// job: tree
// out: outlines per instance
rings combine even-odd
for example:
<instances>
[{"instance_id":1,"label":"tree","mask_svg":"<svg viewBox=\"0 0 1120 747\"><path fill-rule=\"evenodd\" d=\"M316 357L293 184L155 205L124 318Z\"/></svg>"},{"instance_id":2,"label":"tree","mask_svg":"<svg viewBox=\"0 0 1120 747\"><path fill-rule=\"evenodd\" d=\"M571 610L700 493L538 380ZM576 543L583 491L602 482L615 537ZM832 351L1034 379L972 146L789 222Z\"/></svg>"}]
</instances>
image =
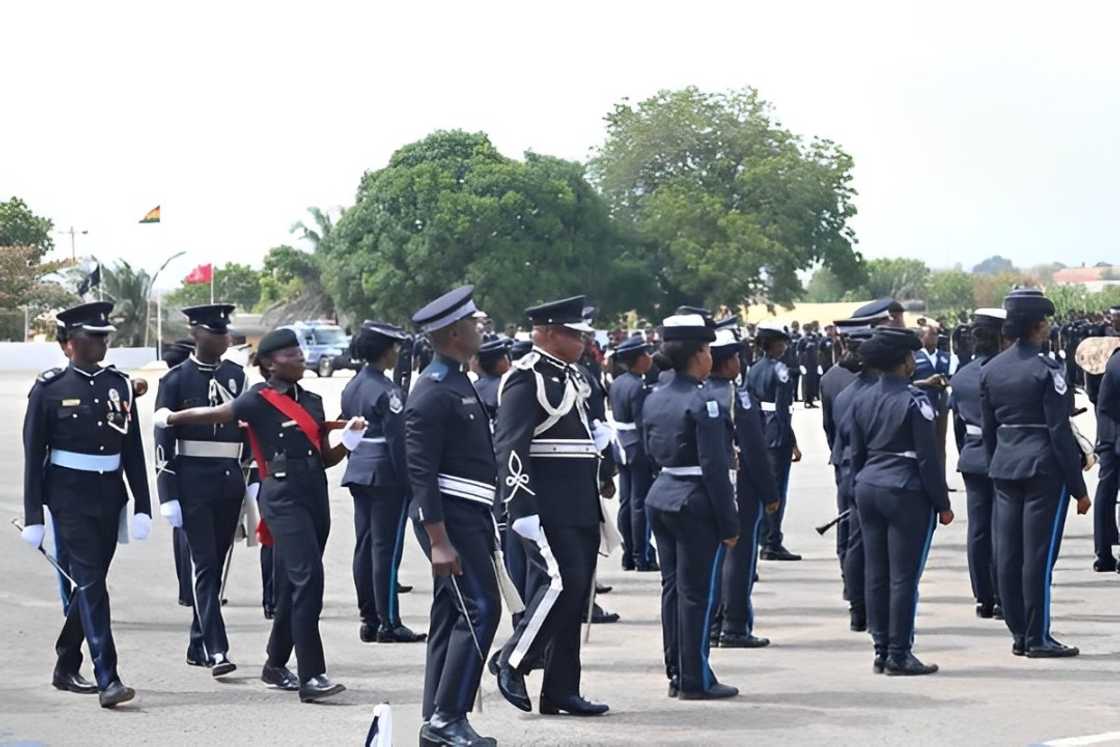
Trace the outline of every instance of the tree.
<instances>
[{"instance_id":1,"label":"tree","mask_svg":"<svg viewBox=\"0 0 1120 747\"><path fill-rule=\"evenodd\" d=\"M821 262L852 288L862 280L860 257L854 250L855 237L849 222L854 215L851 157L832 141L816 138L806 141L776 123L771 108L753 88L710 94L693 87L661 92L635 106L624 100L607 115L607 138L590 163L590 172L616 217L639 236L658 286L660 306L667 309L686 301L714 307L758 300L781 304L790 304L803 291L796 273Z\"/></svg>"},{"instance_id":2,"label":"tree","mask_svg":"<svg viewBox=\"0 0 1120 747\"><path fill-rule=\"evenodd\" d=\"M925 297L930 269L921 260L906 258L879 258L866 262L867 281L864 286L866 297L875 298L889 297L899 299L912 299Z\"/></svg>"},{"instance_id":3,"label":"tree","mask_svg":"<svg viewBox=\"0 0 1120 747\"><path fill-rule=\"evenodd\" d=\"M224 266L214 268L214 295L215 301L235 304L241 312L250 312L255 308L261 297L261 273L248 265L228 261ZM210 303L210 288L208 284L184 284L166 297L165 302L169 307L180 308Z\"/></svg>"},{"instance_id":4,"label":"tree","mask_svg":"<svg viewBox=\"0 0 1120 747\"><path fill-rule=\"evenodd\" d=\"M1016 269L1012 261L1001 256L997 255L993 255L975 266L972 271L977 274L994 275L1016 272Z\"/></svg>"},{"instance_id":5,"label":"tree","mask_svg":"<svg viewBox=\"0 0 1120 747\"><path fill-rule=\"evenodd\" d=\"M302 319L335 317L335 304L322 285L320 256L285 245L281 245L271 249L265 258L260 278L261 299L259 305L267 309L264 320L266 324L280 324Z\"/></svg>"},{"instance_id":6,"label":"tree","mask_svg":"<svg viewBox=\"0 0 1120 747\"><path fill-rule=\"evenodd\" d=\"M333 220L329 212L317 207L310 207L306 209L312 217L313 226L309 227L304 221L297 221L290 227L290 232L309 243L313 252L318 250L321 243L328 237L334 226Z\"/></svg>"},{"instance_id":7,"label":"tree","mask_svg":"<svg viewBox=\"0 0 1120 747\"><path fill-rule=\"evenodd\" d=\"M528 152L522 162L501 156L484 134L442 130L398 150L384 168L363 175L354 207L348 209L319 249L324 283L342 311L355 318L376 317L398 322L408 319L417 308L460 283L476 285L476 302L499 322L522 320L524 308L539 301L586 293L606 316L633 308L649 309L649 270L635 243L617 230L603 201L584 178L584 168L578 164Z\"/></svg>"},{"instance_id":8,"label":"tree","mask_svg":"<svg viewBox=\"0 0 1120 747\"><path fill-rule=\"evenodd\" d=\"M154 325L155 317L147 312L151 279L146 271L132 267L128 262L122 259L110 267L102 267L102 292L104 300L111 301L114 305L111 320L117 330L114 334L114 341L120 346L135 347L145 343L145 329L150 323Z\"/></svg>"},{"instance_id":9,"label":"tree","mask_svg":"<svg viewBox=\"0 0 1120 747\"><path fill-rule=\"evenodd\" d=\"M21 198L13 197L7 202L0 203L0 247L25 247L32 250L32 257L36 262L54 247L52 236L53 223L50 219L34 215Z\"/></svg>"},{"instance_id":10,"label":"tree","mask_svg":"<svg viewBox=\"0 0 1120 747\"><path fill-rule=\"evenodd\" d=\"M59 282L57 273L67 265L69 261L42 262L38 259L40 252L32 247L18 247L0 246L0 315L6 322L0 326L0 339L23 339L25 320L30 319L34 331L49 331L49 327L38 323L38 319L46 312L72 305L78 298Z\"/></svg>"},{"instance_id":11,"label":"tree","mask_svg":"<svg viewBox=\"0 0 1120 747\"><path fill-rule=\"evenodd\" d=\"M927 308L933 311L972 311L975 307L974 288L972 275L959 269L935 272L928 278Z\"/></svg>"}]
</instances>

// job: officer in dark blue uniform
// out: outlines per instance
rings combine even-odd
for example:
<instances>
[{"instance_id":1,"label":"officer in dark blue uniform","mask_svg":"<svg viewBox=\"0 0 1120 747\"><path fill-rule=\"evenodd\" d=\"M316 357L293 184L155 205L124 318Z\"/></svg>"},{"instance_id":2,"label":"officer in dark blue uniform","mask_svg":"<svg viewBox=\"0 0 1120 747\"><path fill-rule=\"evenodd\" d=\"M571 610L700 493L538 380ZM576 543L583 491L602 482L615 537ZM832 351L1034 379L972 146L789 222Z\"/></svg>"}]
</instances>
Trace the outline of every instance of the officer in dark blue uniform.
<instances>
[{"instance_id":1,"label":"officer in dark blue uniform","mask_svg":"<svg viewBox=\"0 0 1120 747\"><path fill-rule=\"evenodd\" d=\"M998 585L1005 620L1013 636L1013 653L1034 658L1075 656L1079 649L1058 643L1050 636L1050 598L1051 574L1068 507L1066 493L1077 500L1078 514L1086 514L1091 505L1082 475L1082 454L1074 438L1069 421L1071 392L1060 363L1041 354L1041 346L1049 337L1048 317L1054 313L1054 305L1038 289L1018 289L1004 299L1008 334L1018 342L988 361L981 371L981 393L983 438L996 491L995 524Z\"/></svg>"},{"instance_id":2,"label":"officer in dark blue uniform","mask_svg":"<svg viewBox=\"0 0 1120 747\"><path fill-rule=\"evenodd\" d=\"M37 549L44 539L44 507L49 507L56 531L69 555L69 572L78 585L55 648L58 657L52 682L57 689L81 693L98 692L101 707L111 707L132 699L136 693L121 683L111 625L106 579L119 536L128 534L126 478L135 506L129 525L134 539L145 540L151 528L150 501L142 442L130 379L112 366L99 366L106 354L109 334L115 330L109 319L113 304L97 301L69 309L58 315L60 341L64 339L71 363L64 369L52 369L40 375L31 391L24 426L24 540ZM80 676L82 638L88 643L94 669L96 686Z\"/></svg>"},{"instance_id":3,"label":"officer in dark blue uniform","mask_svg":"<svg viewBox=\"0 0 1120 747\"><path fill-rule=\"evenodd\" d=\"M235 422L211 426L189 426L155 429L156 478L161 513L173 528L182 530L187 542L192 590L193 613L186 659L189 665L211 667L212 676L221 677L237 669L228 656L229 643L221 610L220 592L225 558L232 543L246 492L241 459L248 459L244 445L245 436ZM225 303L182 309L190 324L195 349L186 360L174 367L160 380L155 408L173 411L201 406L214 406L231 401L246 388L243 367L221 358L229 346L229 320L234 306Z\"/></svg>"},{"instance_id":4,"label":"officer in dark blue uniform","mask_svg":"<svg viewBox=\"0 0 1120 747\"><path fill-rule=\"evenodd\" d=\"M833 412L835 398L859 375L844 365L834 365L824 372L819 383L822 415L822 425L830 451L835 441L837 424ZM842 519L836 526L836 550L842 572L845 552L847 547L849 519ZM841 514L844 510L844 502L840 489L839 468L830 457L830 464L833 464L837 487L837 509ZM833 350L842 363L845 353L843 331L834 347L830 347L830 354ZM847 588L845 584L844 599L849 599ZM836 325L843 325L846 320L839 320Z\"/></svg>"},{"instance_id":5,"label":"officer in dark blue uniform","mask_svg":"<svg viewBox=\"0 0 1120 747\"><path fill-rule=\"evenodd\" d=\"M995 500L994 486L988 474L989 468L988 456L984 447L980 395L980 380L983 366L1002 350L1001 330L1006 318L1005 310L981 308L975 311L967 336L970 342L970 360L952 376L949 405L954 414L954 426L958 447L958 470L962 476L966 488L968 525L967 555L972 589L977 603L976 614L982 618L1002 617L1002 610L998 609L999 600L994 551L993 513Z\"/></svg>"},{"instance_id":6,"label":"officer in dark blue uniform","mask_svg":"<svg viewBox=\"0 0 1120 747\"><path fill-rule=\"evenodd\" d=\"M712 371L704 383L705 393L718 402L728 433L729 462L736 490L738 515L741 532L738 542L726 552L721 571L720 597L717 616L712 628L712 645L728 648L757 648L769 645L769 639L753 635L754 613L751 600L758 556L758 542L765 507L776 511L778 507L777 486L766 453L766 445L760 408L746 387L738 388L736 383L741 373L740 353L743 347L739 334L738 320L733 317L717 323L716 340L711 343Z\"/></svg>"},{"instance_id":7,"label":"officer in dark blue uniform","mask_svg":"<svg viewBox=\"0 0 1120 747\"><path fill-rule=\"evenodd\" d=\"M780 508L775 512L766 514L766 527L761 556L763 560L797 561L802 557L787 550L783 544L782 522L784 517L791 463L800 460L801 455L792 426L792 407L795 383L788 366L783 361L790 339L789 334L777 323L765 322L758 326L756 337L761 357L751 368L746 378L750 391L759 402L764 418L768 452L773 472L777 480Z\"/></svg>"},{"instance_id":8,"label":"officer in dark blue uniform","mask_svg":"<svg viewBox=\"0 0 1120 747\"><path fill-rule=\"evenodd\" d=\"M441 745L494 745L497 741L477 735L465 716L476 698L483 666L499 622L501 607L493 557L496 542L493 514L497 477L488 416L464 369L479 348L480 336L472 315L477 311L469 285L446 293L417 312L411 320L431 341L435 355L412 389L405 410L406 457L413 501L411 512L418 540L432 564L434 581L422 709L424 723L419 734L422 747Z\"/></svg>"},{"instance_id":9,"label":"officer in dark blue uniform","mask_svg":"<svg viewBox=\"0 0 1120 747\"><path fill-rule=\"evenodd\" d=\"M1111 547L1120 542L1117 532L1116 506L1118 489L1120 485L1120 356L1114 350L1107 363L1101 381L1096 403L1097 431L1096 451L1099 462L1098 484L1095 495L1094 514L1094 540L1096 552L1094 571L1114 571L1118 567ZM1113 320L1120 319L1120 307L1112 307Z\"/></svg>"},{"instance_id":10,"label":"officer in dark blue uniform","mask_svg":"<svg viewBox=\"0 0 1120 747\"><path fill-rule=\"evenodd\" d=\"M866 565L866 599L868 622L875 649L874 671L891 675L911 676L935 673L938 667L922 663L912 653L919 584L938 517L943 525L953 520L942 469L935 448L934 408L922 392L908 384L915 365L912 353L921 347L918 337L906 330L879 328L871 338L860 345L860 355L867 365L881 372L880 380L854 402L850 416L851 469L856 503L859 512Z\"/></svg>"},{"instance_id":11,"label":"officer in dark blue uniform","mask_svg":"<svg viewBox=\"0 0 1120 747\"><path fill-rule=\"evenodd\" d=\"M664 655L670 697L700 700L734 697L738 689L718 682L709 665L710 629L718 598L724 554L736 544L741 530L730 472L727 425L718 402L704 391L702 381L710 374L712 361L709 345L716 337L711 321L695 313L667 317L661 329L661 353L676 373L667 384L657 387L646 399L642 413L647 453L660 471L646 499L659 549L662 580L661 615Z\"/></svg>"},{"instance_id":12,"label":"officer in dark blue uniform","mask_svg":"<svg viewBox=\"0 0 1120 747\"><path fill-rule=\"evenodd\" d=\"M247 425L248 435L262 481L259 496L261 514L273 539L277 604L261 679L271 686L298 691L302 702L312 702L343 692L344 686L328 679L318 623L323 601L324 581L322 557L331 525L325 469L344 459L348 440L331 447L327 435L339 425L326 422L321 397L298 386L304 372L304 357L294 330L281 328L264 335L257 348L257 362L266 380L239 394L235 400L212 407L197 407L174 412L162 407L155 412L154 422L158 428L216 425L241 421ZM364 421L356 417L349 423L346 431L360 441ZM298 663L298 681L286 667L294 647Z\"/></svg>"},{"instance_id":13,"label":"officer in dark blue uniform","mask_svg":"<svg viewBox=\"0 0 1120 747\"><path fill-rule=\"evenodd\" d=\"M816 322L807 324L804 336L798 341L797 350L797 361L801 378L802 401L807 409L816 409L815 402L820 393L820 380L822 371L820 367L819 356L820 337L817 331Z\"/></svg>"},{"instance_id":14,"label":"officer in dark blue uniform","mask_svg":"<svg viewBox=\"0 0 1120 747\"><path fill-rule=\"evenodd\" d=\"M362 416L368 425L367 433L349 456L342 484L350 490L354 501L355 543L353 574L361 620L360 639L364 642L420 642L427 637L411 630L401 622L397 585L398 570L403 551L409 504L405 458L404 415L406 392L384 372L397 369L399 346L408 339L407 333L398 327L383 322L365 321L351 343L351 357L364 363L357 375L347 383L341 397L341 419Z\"/></svg>"},{"instance_id":15,"label":"officer in dark blue uniform","mask_svg":"<svg viewBox=\"0 0 1120 747\"><path fill-rule=\"evenodd\" d=\"M621 343L615 351L615 359L624 371L611 382L609 397L617 435L616 458L620 472L620 501L618 515L618 526L623 544L622 570L657 571L657 567L652 558L651 534L645 500L653 478L653 471L645 451L641 417L642 407L650 389L644 378L651 366L650 347L641 336L632 336Z\"/></svg>"},{"instance_id":16,"label":"officer in dark blue uniform","mask_svg":"<svg viewBox=\"0 0 1120 747\"><path fill-rule=\"evenodd\" d=\"M541 714L599 715L608 711L607 705L590 702L581 696L580 623L591 592L604 517L600 495L600 450L596 444L597 428L588 402L593 388L576 364L584 352L584 337L593 331L583 317L584 297L578 296L526 309L533 326L534 349L518 361L503 383L494 434L500 493L509 513L510 526L526 542L530 563L543 563L549 583L535 590L511 638L503 645L498 676L499 689L509 702L524 711L532 710L523 679L535 661L543 658L544 670L538 707Z\"/></svg>"},{"instance_id":17,"label":"officer in dark blue uniform","mask_svg":"<svg viewBox=\"0 0 1120 747\"><path fill-rule=\"evenodd\" d=\"M946 442L948 427L947 389L950 370L949 354L938 347L938 329L930 325L925 325L920 332L920 340L922 347L915 354L916 367L912 383L926 394L935 410L936 437L940 458L943 468L945 464Z\"/></svg>"},{"instance_id":18,"label":"officer in dark blue uniform","mask_svg":"<svg viewBox=\"0 0 1120 747\"><path fill-rule=\"evenodd\" d=\"M481 345L477 357L479 376L474 385L480 399L485 406L492 422L496 416L498 401L498 390L502 378L511 366L510 353L512 342L509 338L496 338L484 341Z\"/></svg>"},{"instance_id":19,"label":"officer in dark blue uniform","mask_svg":"<svg viewBox=\"0 0 1120 747\"><path fill-rule=\"evenodd\" d=\"M178 605L186 607L193 607L194 587L191 566L189 546L185 531L180 527L172 529L172 546L175 571L178 584ZM167 365L169 371L187 360L196 349L193 339L186 338L164 346L161 358Z\"/></svg>"},{"instance_id":20,"label":"officer in dark blue uniform","mask_svg":"<svg viewBox=\"0 0 1120 747\"><path fill-rule=\"evenodd\" d=\"M822 378L835 364L840 352L837 348L837 343L835 329L834 325L826 325L820 339L818 346L818 357Z\"/></svg>"},{"instance_id":21,"label":"officer in dark blue uniform","mask_svg":"<svg viewBox=\"0 0 1120 747\"><path fill-rule=\"evenodd\" d=\"M845 596L850 606L850 630L861 633L867 629L865 590L865 558L859 512L856 504L851 476L850 416L854 403L878 382L878 372L866 364L859 351L862 343L871 337L874 326L883 320L878 317L848 319L839 323L845 346L845 354L838 368L856 377L835 396L831 406L832 416L835 422L829 462L834 466L838 490L838 508L841 514L848 512L837 528L843 533L843 545L838 539Z\"/></svg>"}]
</instances>

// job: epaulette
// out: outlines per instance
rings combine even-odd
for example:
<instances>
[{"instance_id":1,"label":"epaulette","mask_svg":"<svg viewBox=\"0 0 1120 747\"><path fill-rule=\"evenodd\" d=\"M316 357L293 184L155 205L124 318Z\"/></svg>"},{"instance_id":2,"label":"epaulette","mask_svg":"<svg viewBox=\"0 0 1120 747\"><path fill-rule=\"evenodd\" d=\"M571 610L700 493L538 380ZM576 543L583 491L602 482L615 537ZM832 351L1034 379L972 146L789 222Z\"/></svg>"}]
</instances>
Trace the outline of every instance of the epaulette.
<instances>
[{"instance_id":1,"label":"epaulette","mask_svg":"<svg viewBox=\"0 0 1120 747\"><path fill-rule=\"evenodd\" d=\"M48 385L60 379L62 373L67 369L63 368L53 368L43 371L37 378L37 383L44 385Z\"/></svg>"},{"instance_id":2,"label":"epaulette","mask_svg":"<svg viewBox=\"0 0 1120 747\"><path fill-rule=\"evenodd\" d=\"M438 382L442 382L448 373L448 367L442 362L434 359L424 370L422 374L425 377Z\"/></svg>"},{"instance_id":3,"label":"epaulette","mask_svg":"<svg viewBox=\"0 0 1120 747\"><path fill-rule=\"evenodd\" d=\"M530 351L512 364L514 368L522 370L531 370L541 358L540 354L535 351Z\"/></svg>"},{"instance_id":4,"label":"epaulette","mask_svg":"<svg viewBox=\"0 0 1120 747\"><path fill-rule=\"evenodd\" d=\"M228 359L223 359L221 363L225 366L227 364L239 370L244 370L243 366L235 361Z\"/></svg>"},{"instance_id":5,"label":"epaulette","mask_svg":"<svg viewBox=\"0 0 1120 747\"><path fill-rule=\"evenodd\" d=\"M127 381L131 381L130 377L124 372L114 366L111 364L104 367L106 370L116 374L121 377Z\"/></svg>"},{"instance_id":6,"label":"epaulette","mask_svg":"<svg viewBox=\"0 0 1120 747\"><path fill-rule=\"evenodd\" d=\"M1057 360L1053 359L1046 355L1040 352L1038 355L1050 368L1060 368L1063 366Z\"/></svg>"}]
</instances>

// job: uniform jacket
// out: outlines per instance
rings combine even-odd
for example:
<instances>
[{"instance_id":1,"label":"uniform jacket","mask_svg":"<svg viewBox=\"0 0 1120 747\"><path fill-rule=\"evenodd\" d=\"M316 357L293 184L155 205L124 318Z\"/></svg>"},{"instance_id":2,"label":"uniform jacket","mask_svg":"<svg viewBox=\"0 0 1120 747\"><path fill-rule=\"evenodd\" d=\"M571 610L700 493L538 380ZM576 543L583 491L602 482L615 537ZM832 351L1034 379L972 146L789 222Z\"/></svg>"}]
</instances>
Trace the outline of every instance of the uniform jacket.
<instances>
[{"instance_id":1,"label":"uniform jacket","mask_svg":"<svg viewBox=\"0 0 1120 747\"><path fill-rule=\"evenodd\" d=\"M634 429L618 429L618 442L623 454L618 454L618 460L625 465L645 457L645 451L642 427L642 406L649 392L649 388L643 378L633 373L625 372L611 382L609 393L610 405L616 424L634 424Z\"/></svg>"},{"instance_id":2,"label":"uniform jacket","mask_svg":"<svg viewBox=\"0 0 1120 747\"><path fill-rule=\"evenodd\" d=\"M924 379L939 373L948 377L950 370L950 360L948 354L938 349L934 351L932 362L924 349L914 351L915 369L912 380ZM938 413L942 412L946 406L945 392L932 387L922 389Z\"/></svg>"},{"instance_id":3,"label":"uniform jacket","mask_svg":"<svg viewBox=\"0 0 1120 747\"><path fill-rule=\"evenodd\" d=\"M762 407L765 426L764 431L769 449L788 448L796 445L796 439L792 427L792 404L794 396L794 385L789 368L782 361L764 356L753 365L748 373L747 380L748 388Z\"/></svg>"},{"instance_id":4,"label":"uniform jacket","mask_svg":"<svg viewBox=\"0 0 1120 747\"><path fill-rule=\"evenodd\" d=\"M954 432L957 438L959 456L958 463L958 471L962 473L987 476L989 467L987 454L984 444L982 430L983 417L980 399L980 383L982 368L992 356L983 356L974 358L958 370L951 379L952 390L949 397L949 406L953 411Z\"/></svg>"},{"instance_id":5,"label":"uniform jacket","mask_svg":"<svg viewBox=\"0 0 1120 747\"><path fill-rule=\"evenodd\" d=\"M1115 350L1107 363L1101 383L1096 406L1098 451L1113 451L1120 455L1120 357Z\"/></svg>"},{"instance_id":6,"label":"uniform jacket","mask_svg":"<svg viewBox=\"0 0 1120 747\"><path fill-rule=\"evenodd\" d=\"M327 492L325 470L319 450L296 424L258 393L267 387L267 383L259 382L238 396L233 405L235 416L251 428L267 466L267 477L261 484L260 501L281 500L326 500ZM295 384L284 394L302 407L321 428L326 421L322 397Z\"/></svg>"},{"instance_id":7,"label":"uniform jacket","mask_svg":"<svg viewBox=\"0 0 1120 747\"><path fill-rule=\"evenodd\" d=\"M736 389L733 381L709 377L704 383L705 391L719 403L728 429L731 446L728 459L736 471L736 493L739 504L752 499L764 504L778 500L777 485L769 459L765 453L766 445L760 408L746 387Z\"/></svg>"},{"instance_id":8,"label":"uniform jacket","mask_svg":"<svg viewBox=\"0 0 1120 747\"><path fill-rule=\"evenodd\" d=\"M822 423L830 449L835 442L837 425L836 420L834 403L837 396L859 376L841 366L833 366L827 370L821 378L820 385L820 392L822 415Z\"/></svg>"},{"instance_id":9,"label":"uniform jacket","mask_svg":"<svg viewBox=\"0 0 1120 747\"><path fill-rule=\"evenodd\" d=\"M349 455L342 483L344 487L373 487L405 491L407 483L404 428L405 393L398 384L370 365L365 365L346 386L341 397L341 419L347 420L358 415L366 419L368 428L361 442Z\"/></svg>"},{"instance_id":10,"label":"uniform jacket","mask_svg":"<svg viewBox=\"0 0 1120 747\"><path fill-rule=\"evenodd\" d=\"M498 402L498 392L502 377L483 374L474 382L474 385L479 397L486 409L489 417L492 422L496 417Z\"/></svg>"}]
</instances>

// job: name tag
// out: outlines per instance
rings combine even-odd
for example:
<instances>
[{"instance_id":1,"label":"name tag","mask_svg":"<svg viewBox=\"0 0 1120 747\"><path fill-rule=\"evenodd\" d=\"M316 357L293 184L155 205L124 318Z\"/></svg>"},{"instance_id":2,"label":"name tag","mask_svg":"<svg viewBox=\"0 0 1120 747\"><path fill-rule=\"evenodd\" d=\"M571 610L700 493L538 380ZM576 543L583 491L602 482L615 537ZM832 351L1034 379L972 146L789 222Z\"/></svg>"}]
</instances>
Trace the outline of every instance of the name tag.
<instances>
[{"instance_id":1,"label":"name tag","mask_svg":"<svg viewBox=\"0 0 1120 747\"><path fill-rule=\"evenodd\" d=\"M281 427L287 428L297 426L296 421L292 420L289 420L281 423Z\"/></svg>"},{"instance_id":2,"label":"name tag","mask_svg":"<svg viewBox=\"0 0 1120 747\"><path fill-rule=\"evenodd\" d=\"M75 398L73 399L66 399L62 400L62 406L67 407L73 406L77 406L81 404L81 398Z\"/></svg>"},{"instance_id":3,"label":"name tag","mask_svg":"<svg viewBox=\"0 0 1120 747\"><path fill-rule=\"evenodd\" d=\"M476 399L472 397L462 397L462 404L467 405L472 405L476 404Z\"/></svg>"}]
</instances>

